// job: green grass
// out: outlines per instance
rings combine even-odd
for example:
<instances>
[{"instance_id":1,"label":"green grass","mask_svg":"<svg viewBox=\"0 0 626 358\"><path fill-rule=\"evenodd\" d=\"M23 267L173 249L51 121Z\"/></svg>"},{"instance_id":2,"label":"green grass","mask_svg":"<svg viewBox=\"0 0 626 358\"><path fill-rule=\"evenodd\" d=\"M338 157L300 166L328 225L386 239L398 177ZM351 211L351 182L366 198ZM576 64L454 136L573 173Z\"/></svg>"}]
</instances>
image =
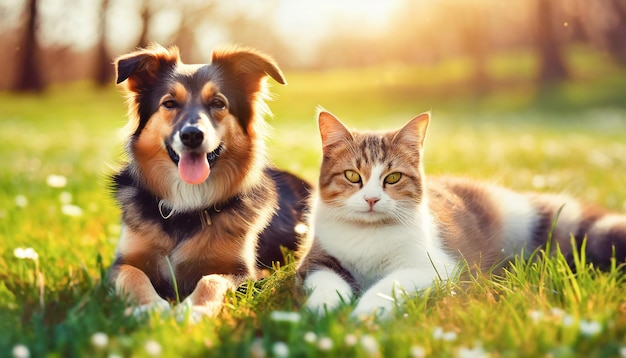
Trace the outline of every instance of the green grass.
<instances>
[{"instance_id":1,"label":"green grass","mask_svg":"<svg viewBox=\"0 0 626 358\"><path fill-rule=\"evenodd\" d=\"M163 315L136 317L126 315L123 305L101 281L112 260L120 229L119 210L108 193L106 176L119 166L123 144L119 130L125 123L124 98L113 88L95 90L85 83L52 88L42 96L0 93L0 356L9 356L16 345L25 345L33 356L151 356L146 346L157 342L164 356L248 356L263 348L269 357L283 341L293 356L408 356L420 350L431 356L457 356L472 350L498 356L617 356L626 346L626 312L625 277L616 270L603 274L581 266L575 275L559 256L543 260L515 262L502 278L479 277L440 287L408 300L402 312L389 322L356 322L349 319L350 306L326 318L315 317L300 308L304 298L294 283L293 264L279 269L271 277L232 294L222 316L195 324ZM366 129L397 128L421 111L432 110L433 118L426 146L426 168L428 175L453 174L494 181L520 190L565 191L616 210L626 210L626 101L626 73L600 57L573 48L570 65L574 78L565 84L538 91L529 75L537 65L525 54L499 55L490 60L489 74L495 79L488 94L476 95L466 80L468 61L453 59L433 67L398 65L308 73L286 73L289 86L272 85L278 99L271 103L273 135L268 145L273 162L315 182L321 153L314 114L316 105L323 105L352 127ZM38 253L37 261L15 258L13 249L31 247ZM68 185L58 188L47 185L49 175L66 176ZM282 321L271 314L275 311L296 311L295 321ZM109 337L106 347L99 348L90 342L98 331ZM63 203L80 207L82 216L70 216L63 214Z\"/></svg>"}]
</instances>

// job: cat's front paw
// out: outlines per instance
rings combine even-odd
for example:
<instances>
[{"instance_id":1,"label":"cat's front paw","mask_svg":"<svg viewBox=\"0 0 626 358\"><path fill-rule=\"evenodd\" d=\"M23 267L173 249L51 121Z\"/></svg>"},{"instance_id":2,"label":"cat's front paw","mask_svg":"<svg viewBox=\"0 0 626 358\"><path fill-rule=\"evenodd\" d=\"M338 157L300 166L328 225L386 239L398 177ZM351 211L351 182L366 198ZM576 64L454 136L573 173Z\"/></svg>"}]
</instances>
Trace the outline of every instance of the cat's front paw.
<instances>
[{"instance_id":1,"label":"cat's front paw","mask_svg":"<svg viewBox=\"0 0 626 358\"><path fill-rule=\"evenodd\" d=\"M319 314L323 314L327 311L331 311L339 307L343 303L343 299L341 295L336 291L329 292L323 289L319 289L311 293L311 294L307 300L305 305L307 309L314 313Z\"/></svg>"},{"instance_id":2,"label":"cat's front paw","mask_svg":"<svg viewBox=\"0 0 626 358\"><path fill-rule=\"evenodd\" d=\"M330 311L335 309L345 302L350 302L353 295L352 287L340 276L333 271L325 270L318 270L309 275L304 284L306 290L310 292L309 297L305 305L311 311L318 314L322 314L326 311Z\"/></svg>"},{"instance_id":3,"label":"cat's front paw","mask_svg":"<svg viewBox=\"0 0 626 358\"><path fill-rule=\"evenodd\" d=\"M352 313L352 317L359 319L374 316L384 320L392 317L392 313L396 303L393 297L388 296L380 293L368 292L361 299Z\"/></svg>"}]
</instances>

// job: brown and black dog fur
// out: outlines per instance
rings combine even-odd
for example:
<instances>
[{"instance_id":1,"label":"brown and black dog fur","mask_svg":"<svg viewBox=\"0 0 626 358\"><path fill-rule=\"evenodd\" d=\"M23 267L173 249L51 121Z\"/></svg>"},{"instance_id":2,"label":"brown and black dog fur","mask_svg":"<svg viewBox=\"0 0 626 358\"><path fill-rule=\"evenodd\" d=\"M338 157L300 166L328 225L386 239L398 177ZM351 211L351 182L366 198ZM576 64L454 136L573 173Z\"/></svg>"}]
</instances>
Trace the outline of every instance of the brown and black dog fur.
<instances>
[{"instance_id":1,"label":"brown and black dog fur","mask_svg":"<svg viewBox=\"0 0 626 358\"><path fill-rule=\"evenodd\" d=\"M197 65L183 64L175 47L167 49L154 45L120 57L116 60L117 83L123 85L128 97L130 136L127 143L128 164L111 178L116 199L121 207L123 228L109 276L118 293L128 297L137 305L167 307L176 297L174 281L175 276L179 296L202 313L213 315L221 308L225 293L248 279L260 279L263 269L283 260L281 246L291 250L297 247L298 235L295 228L303 219L310 187L305 181L269 165L265 153L266 124L262 117L268 114L266 81L267 75L282 85L286 81L273 59L252 49L232 47L213 52L211 64Z\"/></svg>"}]
</instances>

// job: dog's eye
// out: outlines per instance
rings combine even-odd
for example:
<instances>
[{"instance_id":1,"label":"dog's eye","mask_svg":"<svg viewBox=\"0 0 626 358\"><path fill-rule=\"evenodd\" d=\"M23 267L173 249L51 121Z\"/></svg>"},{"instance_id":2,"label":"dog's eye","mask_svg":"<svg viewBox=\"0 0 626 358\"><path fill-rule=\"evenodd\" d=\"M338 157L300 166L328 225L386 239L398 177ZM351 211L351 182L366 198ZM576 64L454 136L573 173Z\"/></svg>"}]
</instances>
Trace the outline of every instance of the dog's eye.
<instances>
[{"instance_id":1,"label":"dog's eye","mask_svg":"<svg viewBox=\"0 0 626 358\"><path fill-rule=\"evenodd\" d=\"M211 108L218 109L224 109L226 108L226 104L225 101L219 98L216 98L212 100L209 105Z\"/></svg>"},{"instance_id":2,"label":"dog's eye","mask_svg":"<svg viewBox=\"0 0 626 358\"><path fill-rule=\"evenodd\" d=\"M174 100L167 100L161 103L162 106L167 109L173 109L178 107L180 105Z\"/></svg>"}]
</instances>

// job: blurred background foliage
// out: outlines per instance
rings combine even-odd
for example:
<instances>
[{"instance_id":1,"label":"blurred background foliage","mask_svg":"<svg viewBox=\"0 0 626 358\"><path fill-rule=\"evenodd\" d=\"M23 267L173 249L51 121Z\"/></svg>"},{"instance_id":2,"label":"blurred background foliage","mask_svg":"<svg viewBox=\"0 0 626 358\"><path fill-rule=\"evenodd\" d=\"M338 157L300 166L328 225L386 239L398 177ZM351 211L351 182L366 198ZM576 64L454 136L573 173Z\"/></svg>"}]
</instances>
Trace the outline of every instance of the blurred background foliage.
<instances>
[{"instance_id":1,"label":"blurred background foliage","mask_svg":"<svg viewBox=\"0 0 626 358\"><path fill-rule=\"evenodd\" d=\"M407 80L422 84L423 92L441 91L453 94L456 87L430 87L429 67L448 65L445 75L453 83L479 94L505 86L510 87L533 84L542 87L573 78L584 80L598 73L573 73L574 59L566 49L575 45L580 51L594 53L616 66L626 66L626 0L431 0L423 1L401 0L271 0L264 1L240 0L184 0L180 1L148 0L0 0L0 90L39 91L54 83L90 80L102 85L111 83L114 69L111 64L114 57L154 41L166 45L175 44L180 47L184 61L188 63L207 62L214 46L227 43L237 43L255 47L273 56L283 69L316 70L343 67L385 65L390 68L419 65L423 72L416 70ZM512 64L498 59L500 54L512 54L520 59Z\"/></svg>"}]
</instances>

